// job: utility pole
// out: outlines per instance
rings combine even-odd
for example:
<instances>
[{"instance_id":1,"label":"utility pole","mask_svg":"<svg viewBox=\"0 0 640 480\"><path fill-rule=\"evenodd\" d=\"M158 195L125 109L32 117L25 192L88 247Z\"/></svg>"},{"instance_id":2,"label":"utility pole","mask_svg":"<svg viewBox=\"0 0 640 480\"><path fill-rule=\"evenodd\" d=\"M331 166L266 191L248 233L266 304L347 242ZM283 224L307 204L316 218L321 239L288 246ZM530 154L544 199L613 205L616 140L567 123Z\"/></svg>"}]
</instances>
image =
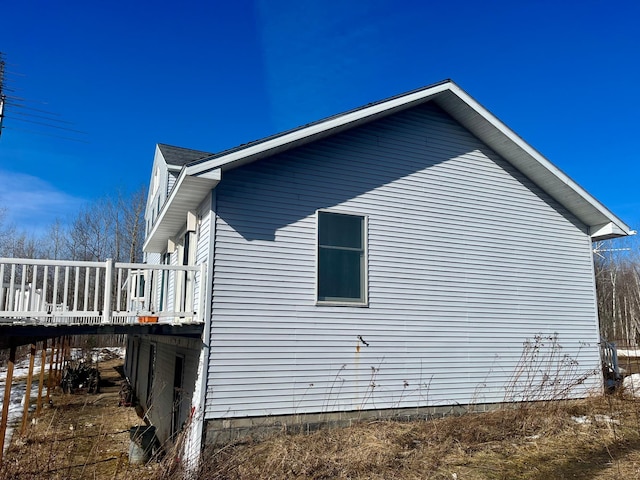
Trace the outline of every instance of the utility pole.
<instances>
[{"instance_id":1,"label":"utility pole","mask_svg":"<svg viewBox=\"0 0 640 480\"><path fill-rule=\"evenodd\" d=\"M4 85L5 63L4 56L2 52L0 52L0 138L2 134L4 114L4 108L6 97L4 93Z\"/></svg>"},{"instance_id":2,"label":"utility pole","mask_svg":"<svg viewBox=\"0 0 640 480\"><path fill-rule=\"evenodd\" d=\"M73 123L61 119L59 114L39 108L39 104L46 103L14 95L15 90L8 87L8 79L13 75L19 75L14 72L7 70L7 66L5 54L0 51L0 137L5 127L15 130L21 129L13 126L13 121L37 125L38 130L21 130L27 133L62 138L67 140L85 142L82 138L77 138L78 135L85 135L88 133L68 127ZM3 121L7 115L8 110L12 125L8 127L3 125ZM60 136L58 131L70 132L76 136ZM38 106L30 106L30 103L34 103Z\"/></svg>"}]
</instances>

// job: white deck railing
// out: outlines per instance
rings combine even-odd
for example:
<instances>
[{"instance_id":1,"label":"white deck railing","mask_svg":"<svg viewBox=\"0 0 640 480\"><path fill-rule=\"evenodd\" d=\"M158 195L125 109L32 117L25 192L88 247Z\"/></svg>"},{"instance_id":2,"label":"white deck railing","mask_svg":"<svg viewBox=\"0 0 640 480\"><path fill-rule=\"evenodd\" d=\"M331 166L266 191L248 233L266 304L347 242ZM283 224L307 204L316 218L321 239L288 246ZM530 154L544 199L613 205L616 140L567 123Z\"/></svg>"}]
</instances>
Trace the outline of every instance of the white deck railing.
<instances>
[{"instance_id":1,"label":"white deck railing","mask_svg":"<svg viewBox=\"0 0 640 480\"><path fill-rule=\"evenodd\" d=\"M30 259L0 258L0 322L23 322L73 324L159 322L170 323L203 322L203 303L200 292L206 270L205 265L186 266L155 265L130 263L65 261Z\"/></svg>"}]
</instances>

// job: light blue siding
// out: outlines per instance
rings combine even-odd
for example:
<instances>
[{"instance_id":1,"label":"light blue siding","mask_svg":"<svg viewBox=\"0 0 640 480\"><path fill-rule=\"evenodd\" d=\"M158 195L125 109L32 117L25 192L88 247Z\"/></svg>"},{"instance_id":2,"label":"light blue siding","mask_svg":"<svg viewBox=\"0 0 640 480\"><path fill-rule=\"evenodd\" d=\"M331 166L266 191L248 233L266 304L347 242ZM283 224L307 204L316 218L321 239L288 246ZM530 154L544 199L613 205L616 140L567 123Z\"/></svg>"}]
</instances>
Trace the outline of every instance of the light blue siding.
<instances>
[{"instance_id":1,"label":"light blue siding","mask_svg":"<svg viewBox=\"0 0 640 480\"><path fill-rule=\"evenodd\" d=\"M574 395L599 386L598 330L590 243L587 228L505 161L435 106L425 105L295 150L224 173L217 191L214 285L206 417L216 418L501 401L517 395L510 383L522 354L523 342L539 334L558 339L563 351L550 349L551 339L540 350L559 355L554 361L578 359L578 367L567 365L569 375L591 374ZM318 208L368 216L368 308L315 306L316 216Z\"/></svg>"},{"instance_id":2,"label":"light blue siding","mask_svg":"<svg viewBox=\"0 0 640 480\"><path fill-rule=\"evenodd\" d=\"M198 208L197 215L199 224L197 228L196 243L195 265L201 265L208 262L209 251L211 238L210 239L211 227L211 195L208 195ZM199 271L196 276L196 281L194 291L194 305L199 305L199 310L202 309L201 292L207 287L203 284Z\"/></svg>"}]
</instances>

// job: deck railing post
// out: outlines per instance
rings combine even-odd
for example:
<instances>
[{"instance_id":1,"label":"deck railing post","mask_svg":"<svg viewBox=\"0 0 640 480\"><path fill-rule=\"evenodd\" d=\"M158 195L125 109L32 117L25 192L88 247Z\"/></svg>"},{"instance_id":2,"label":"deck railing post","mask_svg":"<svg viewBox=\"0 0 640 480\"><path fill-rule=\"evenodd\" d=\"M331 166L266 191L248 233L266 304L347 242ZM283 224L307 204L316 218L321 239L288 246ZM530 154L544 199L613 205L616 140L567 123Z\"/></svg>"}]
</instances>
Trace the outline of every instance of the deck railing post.
<instances>
[{"instance_id":1,"label":"deck railing post","mask_svg":"<svg viewBox=\"0 0 640 480\"><path fill-rule=\"evenodd\" d=\"M104 301L103 318L102 323L110 323L111 319L112 312L111 299L112 293L113 273L114 263L112 259L107 259L106 263L105 276L105 292Z\"/></svg>"}]
</instances>

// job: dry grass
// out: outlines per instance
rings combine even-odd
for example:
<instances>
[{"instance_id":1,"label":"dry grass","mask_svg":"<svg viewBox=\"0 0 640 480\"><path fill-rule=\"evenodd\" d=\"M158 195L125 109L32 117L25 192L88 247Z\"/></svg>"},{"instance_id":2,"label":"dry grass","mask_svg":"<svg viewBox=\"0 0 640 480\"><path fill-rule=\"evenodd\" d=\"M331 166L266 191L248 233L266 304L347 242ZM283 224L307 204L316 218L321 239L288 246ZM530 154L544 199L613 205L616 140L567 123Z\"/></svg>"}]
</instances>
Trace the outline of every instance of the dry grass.
<instances>
[{"instance_id":1,"label":"dry grass","mask_svg":"<svg viewBox=\"0 0 640 480\"><path fill-rule=\"evenodd\" d=\"M122 365L122 360L116 359L99 364L104 386L101 394L93 395L82 394L66 395L57 392L52 396L53 406L45 409L35 424L30 424L24 437L14 433L11 445L5 454L0 473L1 479L84 479L89 478L104 479L139 479L154 478L157 465L144 466L128 464L129 428L142 423L133 408L118 407L118 395L121 377L116 368Z\"/></svg>"},{"instance_id":2,"label":"dry grass","mask_svg":"<svg viewBox=\"0 0 640 480\"><path fill-rule=\"evenodd\" d=\"M205 453L199 478L204 479L503 479L619 479L640 478L640 401L620 394L577 401L525 403L487 413L476 413L427 421L400 422L392 421L363 422L348 428L324 429L308 435L278 434L260 441L249 438L220 448L209 448ZM183 478L184 474L171 469L174 465L153 463L147 466L128 465L129 427L141 423L132 408L117 407L119 374L115 369L122 361L115 360L101 364L102 377L115 383L98 395L55 395L53 408L47 409L23 438L15 435L0 472L0 479L142 479ZM167 463L175 456L167 455Z\"/></svg>"},{"instance_id":3,"label":"dry grass","mask_svg":"<svg viewBox=\"0 0 640 480\"><path fill-rule=\"evenodd\" d=\"M521 405L515 408L428 421L403 422L379 421L359 424L348 428L319 431L309 435L280 434L259 442L246 441L206 452L203 469L199 477L203 479L446 479L599 479L640 478L640 404L634 400L617 396L588 399L584 401Z\"/></svg>"}]
</instances>

